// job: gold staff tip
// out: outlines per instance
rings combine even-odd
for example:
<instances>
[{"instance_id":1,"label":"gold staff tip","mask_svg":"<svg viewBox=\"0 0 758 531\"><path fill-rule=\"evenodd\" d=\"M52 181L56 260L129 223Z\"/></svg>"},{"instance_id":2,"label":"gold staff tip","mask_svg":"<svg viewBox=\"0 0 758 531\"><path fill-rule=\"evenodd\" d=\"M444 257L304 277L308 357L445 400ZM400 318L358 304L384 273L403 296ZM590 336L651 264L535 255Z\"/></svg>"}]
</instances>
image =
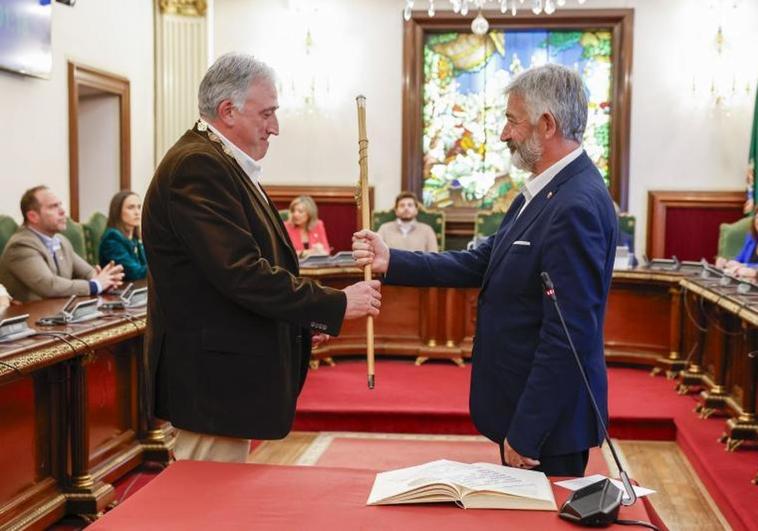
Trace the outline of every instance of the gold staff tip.
<instances>
[{"instance_id":1,"label":"gold staff tip","mask_svg":"<svg viewBox=\"0 0 758 531\"><path fill-rule=\"evenodd\" d=\"M374 389L375 385L375 377L372 373L371 375L368 375L368 387L370 390Z\"/></svg>"},{"instance_id":2,"label":"gold staff tip","mask_svg":"<svg viewBox=\"0 0 758 531\"><path fill-rule=\"evenodd\" d=\"M359 95L356 97L356 101L359 107L365 107L366 103L366 97L363 95Z\"/></svg>"}]
</instances>

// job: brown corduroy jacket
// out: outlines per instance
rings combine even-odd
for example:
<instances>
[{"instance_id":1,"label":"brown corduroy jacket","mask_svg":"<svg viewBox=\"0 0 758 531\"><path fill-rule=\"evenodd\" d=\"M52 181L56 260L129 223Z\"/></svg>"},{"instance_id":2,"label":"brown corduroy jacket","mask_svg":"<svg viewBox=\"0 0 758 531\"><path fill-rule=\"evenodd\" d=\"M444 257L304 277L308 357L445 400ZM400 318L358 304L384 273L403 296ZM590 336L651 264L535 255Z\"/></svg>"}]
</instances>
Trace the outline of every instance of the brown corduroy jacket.
<instances>
[{"instance_id":1,"label":"brown corduroy jacket","mask_svg":"<svg viewBox=\"0 0 758 531\"><path fill-rule=\"evenodd\" d=\"M299 277L298 261L275 206L256 187L215 136L198 126L186 132L165 156L156 171L145 198L142 235L150 268L148 277L149 301L145 351L150 375L148 396L155 399L151 409L155 416L171 421L174 426L199 433L259 439L283 438L289 431L294 417L296 401L308 369L311 330L338 335L344 315L347 300L341 291L320 286L317 282Z\"/></svg>"}]
</instances>

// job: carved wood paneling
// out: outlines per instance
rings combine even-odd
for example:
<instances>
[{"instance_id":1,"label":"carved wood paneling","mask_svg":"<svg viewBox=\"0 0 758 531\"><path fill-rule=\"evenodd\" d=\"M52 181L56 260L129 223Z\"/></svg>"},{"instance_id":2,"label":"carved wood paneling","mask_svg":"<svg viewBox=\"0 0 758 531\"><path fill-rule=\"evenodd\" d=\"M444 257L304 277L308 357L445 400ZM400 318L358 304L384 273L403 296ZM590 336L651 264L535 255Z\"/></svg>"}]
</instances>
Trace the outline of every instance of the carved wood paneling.
<instances>
[{"instance_id":1,"label":"carved wood paneling","mask_svg":"<svg viewBox=\"0 0 758 531\"><path fill-rule=\"evenodd\" d=\"M667 218L671 209L684 209L694 213L712 211L724 211L722 222L732 222L740 217L745 199L744 189L739 191L648 191L647 251L648 258L669 258L671 254L671 249L667 249ZM703 256L711 260L716 250L714 242L718 237L718 221L714 221L715 228L710 226L711 233L705 235L700 231L692 231L688 233L675 236L696 239L702 243L700 256L682 257L698 260Z\"/></svg>"}]
</instances>

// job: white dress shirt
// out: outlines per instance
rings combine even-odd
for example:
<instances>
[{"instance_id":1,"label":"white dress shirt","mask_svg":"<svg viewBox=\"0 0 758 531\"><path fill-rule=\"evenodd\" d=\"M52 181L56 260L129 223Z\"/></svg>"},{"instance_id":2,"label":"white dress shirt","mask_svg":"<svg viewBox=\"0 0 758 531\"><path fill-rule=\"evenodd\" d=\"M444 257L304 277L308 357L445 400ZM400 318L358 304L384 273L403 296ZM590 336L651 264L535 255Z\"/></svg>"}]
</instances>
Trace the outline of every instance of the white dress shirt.
<instances>
[{"instance_id":1,"label":"white dress shirt","mask_svg":"<svg viewBox=\"0 0 758 531\"><path fill-rule=\"evenodd\" d=\"M250 179L266 201L267 197L263 191L259 182L262 174L262 166L246 153L225 137L216 129L208 123L207 126L221 141L231 152L232 156Z\"/></svg>"},{"instance_id":2,"label":"white dress shirt","mask_svg":"<svg viewBox=\"0 0 758 531\"><path fill-rule=\"evenodd\" d=\"M531 200L545 188L559 172L580 156L583 150L582 146L580 146L547 168L540 174L530 177L522 189L525 200L524 204L518 214L520 216Z\"/></svg>"}]
</instances>

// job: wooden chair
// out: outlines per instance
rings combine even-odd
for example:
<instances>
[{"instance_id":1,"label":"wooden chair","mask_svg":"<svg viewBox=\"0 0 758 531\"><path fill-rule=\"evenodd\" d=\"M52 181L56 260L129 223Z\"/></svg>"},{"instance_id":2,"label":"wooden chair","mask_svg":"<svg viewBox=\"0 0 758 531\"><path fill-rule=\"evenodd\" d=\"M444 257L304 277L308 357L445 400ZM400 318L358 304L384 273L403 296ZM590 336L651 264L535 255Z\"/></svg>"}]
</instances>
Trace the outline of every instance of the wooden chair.
<instances>
[{"instance_id":1,"label":"wooden chair","mask_svg":"<svg viewBox=\"0 0 758 531\"><path fill-rule=\"evenodd\" d=\"M747 216L733 223L722 223L719 227L718 256L731 259L737 256L741 250L744 244L745 235L750 231L751 224L753 221L753 216Z\"/></svg>"},{"instance_id":2,"label":"wooden chair","mask_svg":"<svg viewBox=\"0 0 758 531\"><path fill-rule=\"evenodd\" d=\"M485 238L497 232L497 231L506 213L502 212L484 211L480 211L476 213L475 222L475 227L474 234L475 238Z\"/></svg>"},{"instance_id":3,"label":"wooden chair","mask_svg":"<svg viewBox=\"0 0 758 531\"><path fill-rule=\"evenodd\" d=\"M0 215L0 253L1 255L4 248L8 241L14 233L18 230L18 226L14 219L8 216Z\"/></svg>"},{"instance_id":4,"label":"wooden chair","mask_svg":"<svg viewBox=\"0 0 758 531\"><path fill-rule=\"evenodd\" d=\"M86 259L86 251L85 234L82 225L67 217L67 222L65 230L59 232L69 240L75 253L81 257Z\"/></svg>"},{"instance_id":5,"label":"wooden chair","mask_svg":"<svg viewBox=\"0 0 758 531\"><path fill-rule=\"evenodd\" d=\"M99 265L99 247L102 236L105 231L107 223L107 219L105 215L99 212L94 212L88 221L82 224L85 238L85 244L86 254L85 258L91 265Z\"/></svg>"},{"instance_id":6,"label":"wooden chair","mask_svg":"<svg viewBox=\"0 0 758 531\"><path fill-rule=\"evenodd\" d=\"M635 230L636 224L636 217L627 213L621 213L619 216L619 230L620 234L619 239L619 243L623 245L625 244L629 249L630 253L634 253Z\"/></svg>"}]
</instances>

